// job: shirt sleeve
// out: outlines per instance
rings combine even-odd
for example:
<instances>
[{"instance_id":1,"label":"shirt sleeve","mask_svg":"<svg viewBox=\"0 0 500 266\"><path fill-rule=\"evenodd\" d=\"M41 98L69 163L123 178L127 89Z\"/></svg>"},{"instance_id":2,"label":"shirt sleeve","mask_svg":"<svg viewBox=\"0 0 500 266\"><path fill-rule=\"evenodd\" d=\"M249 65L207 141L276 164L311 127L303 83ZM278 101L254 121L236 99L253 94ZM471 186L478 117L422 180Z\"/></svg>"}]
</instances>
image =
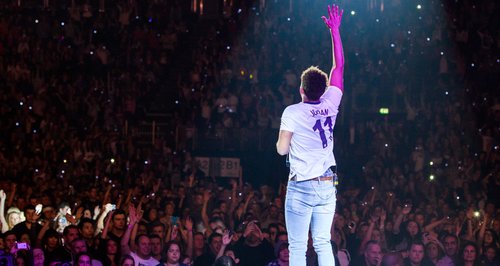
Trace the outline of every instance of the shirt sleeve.
<instances>
[{"instance_id":1,"label":"shirt sleeve","mask_svg":"<svg viewBox=\"0 0 500 266\"><path fill-rule=\"evenodd\" d=\"M339 106L343 95L343 93L341 89L335 86L329 86L325 91L321 98L329 102L333 105L334 105L335 109L338 109Z\"/></svg>"},{"instance_id":2,"label":"shirt sleeve","mask_svg":"<svg viewBox=\"0 0 500 266\"><path fill-rule=\"evenodd\" d=\"M295 126L294 120L292 118L291 112L290 108L287 107L284 111L281 118L280 130L285 130L290 132L294 132Z\"/></svg>"}]
</instances>

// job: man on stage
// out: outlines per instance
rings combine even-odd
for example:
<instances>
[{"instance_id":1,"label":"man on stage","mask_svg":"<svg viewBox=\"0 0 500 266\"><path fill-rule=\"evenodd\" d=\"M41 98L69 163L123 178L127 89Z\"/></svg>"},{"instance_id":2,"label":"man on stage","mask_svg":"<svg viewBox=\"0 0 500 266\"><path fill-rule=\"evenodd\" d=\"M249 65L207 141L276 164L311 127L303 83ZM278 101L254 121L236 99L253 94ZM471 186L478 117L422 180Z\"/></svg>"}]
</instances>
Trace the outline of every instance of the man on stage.
<instances>
[{"instance_id":1,"label":"man on stage","mask_svg":"<svg viewBox=\"0 0 500 266\"><path fill-rule=\"evenodd\" d=\"M334 258L330 241L330 232L336 205L336 162L333 153L333 131L339 107L343 93L343 72L344 62L343 51L339 29L341 23L342 13L338 6L328 6L328 18L322 17L331 34L333 50L333 66L331 70L329 79L325 73L316 67L310 67L302 73L300 91L302 102L288 106L282 114L279 136L276 146L279 155L289 155L290 171L285 203L285 217L288 234L291 266L305 266L309 228L310 226L314 249L318 256L318 262L320 266L334 265Z\"/></svg>"}]
</instances>

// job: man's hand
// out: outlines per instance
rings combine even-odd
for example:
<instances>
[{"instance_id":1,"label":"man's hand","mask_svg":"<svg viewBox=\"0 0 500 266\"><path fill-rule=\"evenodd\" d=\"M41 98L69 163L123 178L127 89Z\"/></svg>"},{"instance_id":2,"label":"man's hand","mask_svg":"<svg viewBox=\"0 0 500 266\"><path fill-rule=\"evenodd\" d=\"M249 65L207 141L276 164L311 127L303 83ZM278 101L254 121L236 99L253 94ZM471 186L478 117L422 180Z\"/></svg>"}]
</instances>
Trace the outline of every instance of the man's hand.
<instances>
[{"instance_id":1,"label":"man's hand","mask_svg":"<svg viewBox=\"0 0 500 266\"><path fill-rule=\"evenodd\" d=\"M161 179L159 178L158 177L157 181L153 186L153 193L154 193L156 194L160 187L161 183Z\"/></svg>"},{"instance_id":2,"label":"man's hand","mask_svg":"<svg viewBox=\"0 0 500 266\"><path fill-rule=\"evenodd\" d=\"M211 191L207 190L205 190L203 194L203 198L204 202L208 202L210 200L211 196Z\"/></svg>"},{"instance_id":3,"label":"man's hand","mask_svg":"<svg viewBox=\"0 0 500 266\"><path fill-rule=\"evenodd\" d=\"M254 230L254 231L256 234L256 236L261 240L259 241L263 241L264 237L264 235L261 230L259 226L257 224L253 224Z\"/></svg>"},{"instance_id":4,"label":"man's hand","mask_svg":"<svg viewBox=\"0 0 500 266\"><path fill-rule=\"evenodd\" d=\"M42 222L41 220L42 230L43 228L47 230L49 229L51 225L51 221L49 220L43 220Z\"/></svg>"},{"instance_id":5,"label":"man's hand","mask_svg":"<svg viewBox=\"0 0 500 266\"><path fill-rule=\"evenodd\" d=\"M101 213L101 209L99 205L97 205L96 207L95 205L94 212L94 217L99 217L97 216Z\"/></svg>"},{"instance_id":6,"label":"man's hand","mask_svg":"<svg viewBox=\"0 0 500 266\"><path fill-rule=\"evenodd\" d=\"M385 223L386 217L387 219L387 214L385 210L386 209L383 209L380 214L380 218L379 216L381 225L382 227Z\"/></svg>"},{"instance_id":7,"label":"man's hand","mask_svg":"<svg viewBox=\"0 0 500 266\"><path fill-rule=\"evenodd\" d=\"M231 238L232 238L229 230L225 230L222 238L222 245L225 246L229 245L231 242Z\"/></svg>"},{"instance_id":8,"label":"man's hand","mask_svg":"<svg viewBox=\"0 0 500 266\"><path fill-rule=\"evenodd\" d=\"M78 223L76 218L71 215L72 214L67 213L66 215L65 213L65 217L69 223L76 225Z\"/></svg>"},{"instance_id":9,"label":"man's hand","mask_svg":"<svg viewBox=\"0 0 500 266\"><path fill-rule=\"evenodd\" d=\"M179 230L178 232L178 226L174 224L172 227L171 236L172 237L169 239L174 240L177 238Z\"/></svg>"},{"instance_id":10,"label":"man's hand","mask_svg":"<svg viewBox=\"0 0 500 266\"><path fill-rule=\"evenodd\" d=\"M246 201L250 201L254 196L254 192L252 189L248 194L246 198Z\"/></svg>"},{"instance_id":11,"label":"man's hand","mask_svg":"<svg viewBox=\"0 0 500 266\"><path fill-rule=\"evenodd\" d=\"M343 12L343 10L339 10L339 7L336 5L329 6L331 5L328 6L328 18L324 17L326 16L321 16L324 22L330 30L338 30L340 26Z\"/></svg>"},{"instance_id":12,"label":"man's hand","mask_svg":"<svg viewBox=\"0 0 500 266\"><path fill-rule=\"evenodd\" d=\"M139 220L137 214L136 207L131 204L129 207L129 226L132 225L132 226L139 222Z\"/></svg>"},{"instance_id":13,"label":"man's hand","mask_svg":"<svg viewBox=\"0 0 500 266\"><path fill-rule=\"evenodd\" d=\"M253 230L252 221L250 221L246 226L244 231L243 236L244 237L246 238Z\"/></svg>"},{"instance_id":14,"label":"man's hand","mask_svg":"<svg viewBox=\"0 0 500 266\"><path fill-rule=\"evenodd\" d=\"M237 191L236 190L238 186L238 185L237 181L236 181L232 179L230 181L231 188L233 191Z\"/></svg>"},{"instance_id":15,"label":"man's hand","mask_svg":"<svg viewBox=\"0 0 500 266\"><path fill-rule=\"evenodd\" d=\"M184 227L187 229L185 230L192 231L193 229L193 222L190 217L186 217L186 219L184 221Z\"/></svg>"},{"instance_id":16,"label":"man's hand","mask_svg":"<svg viewBox=\"0 0 500 266\"><path fill-rule=\"evenodd\" d=\"M191 187L189 188L193 187L195 179L195 173L193 172L192 174L188 176L188 187Z\"/></svg>"},{"instance_id":17,"label":"man's hand","mask_svg":"<svg viewBox=\"0 0 500 266\"><path fill-rule=\"evenodd\" d=\"M114 210L114 208L113 204L109 203L105 204L104 208L106 213L108 213L113 210Z\"/></svg>"},{"instance_id":18,"label":"man's hand","mask_svg":"<svg viewBox=\"0 0 500 266\"><path fill-rule=\"evenodd\" d=\"M5 194L4 190L0 190L0 199L1 201L5 201L6 197L6 192Z\"/></svg>"}]
</instances>

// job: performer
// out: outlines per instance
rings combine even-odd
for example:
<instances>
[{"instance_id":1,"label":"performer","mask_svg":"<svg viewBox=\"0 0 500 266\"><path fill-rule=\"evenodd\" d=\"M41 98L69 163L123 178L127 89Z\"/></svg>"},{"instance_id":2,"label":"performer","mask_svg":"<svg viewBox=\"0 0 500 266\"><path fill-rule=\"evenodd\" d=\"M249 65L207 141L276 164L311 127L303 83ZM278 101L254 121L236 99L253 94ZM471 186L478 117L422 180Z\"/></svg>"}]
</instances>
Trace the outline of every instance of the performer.
<instances>
[{"instance_id":1,"label":"performer","mask_svg":"<svg viewBox=\"0 0 500 266\"><path fill-rule=\"evenodd\" d=\"M276 146L278 154L283 155L288 154L290 170L285 203L285 217L289 240L290 266L305 266L309 227L310 227L314 248L318 256L318 262L320 266L334 265L334 258L330 241L330 229L332 225L336 204L336 162L333 153L333 131L338 110L343 93L343 71L344 63L343 50L339 30L343 11L337 6L328 6L328 18L322 17L331 34L333 50L333 66L331 70L329 81L326 73L316 67L311 66L302 73L300 91L302 102L288 106L282 114L279 136Z\"/></svg>"}]
</instances>

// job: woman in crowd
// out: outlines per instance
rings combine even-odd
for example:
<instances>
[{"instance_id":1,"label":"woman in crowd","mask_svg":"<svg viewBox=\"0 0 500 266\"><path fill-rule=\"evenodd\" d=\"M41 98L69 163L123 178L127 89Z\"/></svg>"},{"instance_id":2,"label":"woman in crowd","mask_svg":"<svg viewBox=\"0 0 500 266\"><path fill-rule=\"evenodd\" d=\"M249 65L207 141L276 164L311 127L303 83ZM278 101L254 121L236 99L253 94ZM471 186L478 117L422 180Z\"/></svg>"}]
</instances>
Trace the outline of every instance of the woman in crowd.
<instances>
[{"instance_id":1,"label":"woman in crowd","mask_svg":"<svg viewBox=\"0 0 500 266\"><path fill-rule=\"evenodd\" d=\"M45 234L44 234L42 239L40 248L43 250L44 254L47 259L51 259L55 257L58 251L61 247L61 242L59 233L54 229L48 229Z\"/></svg>"},{"instance_id":2,"label":"woman in crowd","mask_svg":"<svg viewBox=\"0 0 500 266\"><path fill-rule=\"evenodd\" d=\"M120 243L115 239L112 238L108 239L102 239L101 241L99 250L101 255L101 259L100 260L102 261L103 265L115 266L119 265L120 259L121 258L120 251Z\"/></svg>"},{"instance_id":3,"label":"woman in crowd","mask_svg":"<svg viewBox=\"0 0 500 266\"><path fill-rule=\"evenodd\" d=\"M286 242L281 241L275 244L275 255L276 259L271 262L266 265L268 266L288 266L289 264L289 256L288 243Z\"/></svg>"},{"instance_id":4,"label":"woman in crowd","mask_svg":"<svg viewBox=\"0 0 500 266\"><path fill-rule=\"evenodd\" d=\"M482 262L484 265L485 266L495 266L500 265L500 259L498 255L498 250L497 248L493 246L485 247L482 258Z\"/></svg>"},{"instance_id":5,"label":"woman in crowd","mask_svg":"<svg viewBox=\"0 0 500 266\"><path fill-rule=\"evenodd\" d=\"M491 246L493 246L497 248L497 249L500 248L500 242L496 233L491 229L486 229L484 233L483 243L479 243L482 251L484 252L485 248Z\"/></svg>"},{"instance_id":6,"label":"woman in crowd","mask_svg":"<svg viewBox=\"0 0 500 266\"><path fill-rule=\"evenodd\" d=\"M168 241L166 245L166 258L164 263L162 264L165 266L187 266L187 265L181 262L182 253L181 252L181 247L179 243L175 241Z\"/></svg>"},{"instance_id":7,"label":"woman in crowd","mask_svg":"<svg viewBox=\"0 0 500 266\"><path fill-rule=\"evenodd\" d=\"M84 252L76 255L73 264L75 266L91 266L92 264L92 260L90 254Z\"/></svg>"},{"instance_id":8,"label":"woman in crowd","mask_svg":"<svg viewBox=\"0 0 500 266\"><path fill-rule=\"evenodd\" d=\"M7 210L7 215L6 217L8 225L8 229L6 230L11 230L14 226L23 221L22 214L22 213L19 209L15 207L12 207Z\"/></svg>"},{"instance_id":9,"label":"woman in crowd","mask_svg":"<svg viewBox=\"0 0 500 266\"><path fill-rule=\"evenodd\" d=\"M465 243L459 254L457 266L480 266L481 264L479 258L480 257L478 248L477 247L473 242L469 242Z\"/></svg>"},{"instance_id":10,"label":"woman in crowd","mask_svg":"<svg viewBox=\"0 0 500 266\"><path fill-rule=\"evenodd\" d=\"M44 266L45 264L45 258L43 250L40 248L34 248L32 252L33 252L33 266Z\"/></svg>"},{"instance_id":11,"label":"woman in crowd","mask_svg":"<svg viewBox=\"0 0 500 266\"><path fill-rule=\"evenodd\" d=\"M129 255L124 255L121 260L120 262L120 266L135 266L135 262L133 257Z\"/></svg>"},{"instance_id":12,"label":"woman in crowd","mask_svg":"<svg viewBox=\"0 0 500 266\"><path fill-rule=\"evenodd\" d=\"M439 260L444 256L444 252L439 242L433 241L434 242L430 242L425 245L425 255L435 266Z\"/></svg>"},{"instance_id":13,"label":"woman in crowd","mask_svg":"<svg viewBox=\"0 0 500 266\"><path fill-rule=\"evenodd\" d=\"M406 250L413 241L422 241L421 238L422 238L420 228L416 222L412 220L410 220L406 222L402 224L401 223L402 230L399 234L395 234L394 236L395 244L395 249L398 250Z\"/></svg>"}]
</instances>

